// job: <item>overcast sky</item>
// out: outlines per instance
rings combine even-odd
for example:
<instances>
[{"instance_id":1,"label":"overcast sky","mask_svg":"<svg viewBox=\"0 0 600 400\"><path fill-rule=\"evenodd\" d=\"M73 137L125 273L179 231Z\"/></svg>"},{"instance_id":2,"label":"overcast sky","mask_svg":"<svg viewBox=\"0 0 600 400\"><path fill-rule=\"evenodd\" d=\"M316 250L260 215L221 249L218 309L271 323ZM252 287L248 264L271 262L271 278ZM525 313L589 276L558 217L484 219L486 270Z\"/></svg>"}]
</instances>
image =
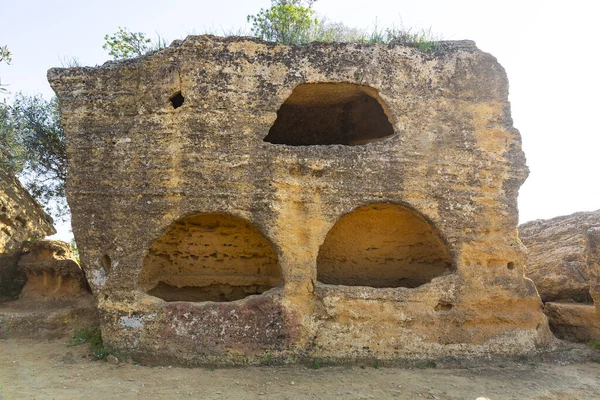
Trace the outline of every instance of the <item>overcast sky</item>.
<instances>
[{"instance_id":1,"label":"overcast sky","mask_svg":"<svg viewBox=\"0 0 600 400\"><path fill-rule=\"evenodd\" d=\"M600 38L599 7L594 0L550 1L528 0L478 1L318 0L313 8L329 20L343 22L347 25L369 28L376 19L379 25L403 25L429 28L450 40L470 39L476 41L479 48L494 55L507 71L510 82L510 97L514 124L521 132L531 174L520 192L519 202L521 222L600 208L600 123L600 72L598 43ZM62 57L77 57L83 65L101 64L110 57L102 47L104 34L116 32L120 26L154 35L158 33L169 40L179 39L193 33L216 32L246 27L246 16L270 5L270 0L193 1L175 0L116 1L112 0L15 1L0 0L0 45L8 45L13 54L12 65L0 65L0 77L13 93L19 91L29 94L40 93L49 98L53 94L46 80L46 69L60 65Z\"/></svg>"}]
</instances>

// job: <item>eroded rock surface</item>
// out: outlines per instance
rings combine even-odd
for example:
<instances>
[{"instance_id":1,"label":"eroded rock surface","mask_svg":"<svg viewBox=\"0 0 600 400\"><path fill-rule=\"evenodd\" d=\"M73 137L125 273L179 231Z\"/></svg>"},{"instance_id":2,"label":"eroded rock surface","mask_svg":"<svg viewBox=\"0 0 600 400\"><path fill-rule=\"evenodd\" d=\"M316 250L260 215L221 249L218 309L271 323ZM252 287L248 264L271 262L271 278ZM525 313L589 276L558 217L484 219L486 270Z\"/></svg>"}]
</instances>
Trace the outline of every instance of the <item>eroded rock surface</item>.
<instances>
[{"instance_id":1,"label":"eroded rock surface","mask_svg":"<svg viewBox=\"0 0 600 400\"><path fill-rule=\"evenodd\" d=\"M40 302L63 302L74 301L90 297L91 293L83 271L74 258L70 245L64 242L52 240L37 240L29 248L27 254L23 255L19 262L19 267L25 274L27 281L18 299L22 300Z\"/></svg>"},{"instance_id":2,"label":"eroded rock surface","mask_svg":"<svg viewBox=\"0 0 600 400\"><path fill-rule=\"evenodd\" d=\"M594 340L600 340L600 318L595 305L563 302L546 302L544 305L544 313L548 316L551 328L554 334L559 338L578 342Z\"/></svg>"},{"instance_id":3,"label":"eroded rock surface","mask_svg":"<svg viewBox=\"0 0 600 400\"><path fill-rule=\"evenodd\" d=\"M0 338L12 337L46 339L64 337L72 334L75 329L84 328L97 324L97 315L96 306L83 272L73 257L71 248L67 243L51 240L38 240L25 248L25 254L20 258L19 265L27 280L17 300L0 304Z\"/></svg>"},{"instance_id":4,"label":"eroded rock surface","mask_svg":"<svg viewBox=\"0 0 600 400\"><path fill-rule=\"evenodd\" d=\"M534 281L543 301L570 300L581 303L592 303L592 298L589 292L591 287L598 284L600 277L600 210L592 212L579 212L571 215L558 217L546 220L537 220L522 224L519 228L519 234L528 251L527 276Z\"/></svg>"},{"instance_id":5,"label":"eroded rock surface","mask_svg":"<svg viewBox=\"0 0 600 400\"><path fill-rule=\"evenodd\" d=\"M17 179L0 169L0 301L13 298L18 295L25 282L25 275L19 271L17 265L25 243L31 240L43 238L56 232L53 226L53 220L43 210L39 204L27 191Z\"/></svg>"},{"instance_id":6,"label":"eroded rock surface","mask_svg":"<svg viewBox=\"0 0 600 400\"><path fill-rule=\"evenodd\" d=\"M517 234L517 192L528 173L518 131L511 124L507 77L495 58L478 50L472 42L444 42L441 50L427 54L403 45L313 44L302 46L281 45L252 39L192 36L152 55L95 68L51 69L47 76L61 102L62 120L67 136L70 168L68 191L75 237L82 251L82 262L99 305L103 336L107 344L148 363L222 364L263 362L266 353L273 360L323 359L334 360L468 357L535 352L554 345L534 284L523 276L525 253ZM374 218L359 218L366 209Z\"/></svg>"}]
</instances>

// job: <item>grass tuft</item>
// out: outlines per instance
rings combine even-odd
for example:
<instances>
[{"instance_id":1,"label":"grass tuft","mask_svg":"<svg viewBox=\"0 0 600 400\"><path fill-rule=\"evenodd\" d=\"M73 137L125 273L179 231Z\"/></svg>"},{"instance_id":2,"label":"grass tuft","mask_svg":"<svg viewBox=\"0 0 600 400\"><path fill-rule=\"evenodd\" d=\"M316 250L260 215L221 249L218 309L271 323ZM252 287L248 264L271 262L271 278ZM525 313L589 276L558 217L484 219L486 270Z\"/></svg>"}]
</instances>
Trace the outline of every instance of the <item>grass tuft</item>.
<instances>
[{"instance_id":1,"label":"grass tuft","mask_svg":"<svg viewBox=\"0 0 600 400\"><path fill-rule=\"evenodd\" d=\"M437 366L436 362L432 360L427 360L429 361L426 361L416 364L416 367L420 369L428 369L437 368Z\"/></svg>"},{"instance_id":2,"label":"grass tuft","mask_svg":"<svg viewBox=\"0 0 600 400\"><path fill-rule=\"evenodd\" d=\"M103 360L110 354L108 350L105 349L99 327L95 326L81 329L75 331L73 336L67 343L67 347L78 346L84 344L89 344L94 360Z\"/></svg>"},{"instance_id":3,"label":"grass tuft","mask_svg":"<svg viewBox=\"0 0 600 400\"><path fill-rule=\"evenodd\" d=\"M600 350L600 340L593 340L588 343L589 346L597 350Z\"/></svg>"}]
</instances>

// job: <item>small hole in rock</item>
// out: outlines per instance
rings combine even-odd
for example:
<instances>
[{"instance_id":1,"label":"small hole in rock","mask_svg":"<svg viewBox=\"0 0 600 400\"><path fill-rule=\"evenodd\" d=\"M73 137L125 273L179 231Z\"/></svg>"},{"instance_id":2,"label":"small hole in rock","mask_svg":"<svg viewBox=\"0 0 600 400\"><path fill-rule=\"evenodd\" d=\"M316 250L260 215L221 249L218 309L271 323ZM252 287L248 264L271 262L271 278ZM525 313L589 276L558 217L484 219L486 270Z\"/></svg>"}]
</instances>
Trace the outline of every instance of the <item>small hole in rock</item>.
<instances>
[{"instance_id":1,"label":"small hole in rock","mask_svg":"<svg viewBox=\"0 0 600 400\"><path fill-rule=\"evenodd\" d=\"M111 260L109 256L108 255L104 255L101 260L102 267L105 269L106 273L109 273L111 268Z\"/></svg>"},{"instance_id":2,"label":"small hole in rock","mask_svg":"<svg viewBox=\"0 0 600 400\"><path fill-rule=\"evenodd\" d=\"M435 311L448 311L452 309L453 307L453 305L449 303L445 302L440 302L434 307Z\"/></svg>"},{"instance_id":3,"label":"small hole in rock","mask_svg":"<svg viewBox=\"0 0 600 400\"><path fill-rule=\"evenodd\" d=\"M176 109L180 107L184 102L184 98L181 93L182 92L178 92L170 98L171 103L174 109Z\"/></svg>"},{"instance_id":4,"label":"small hole in rock","mask_svg":"<svg viewBox=\"0 0 600 400\"><path fill-rule=\"evenodd\" d=\"M510 270L513 270L515 267L514 262L510 262L507 264L507 268Z\"/></svg>"}]
</instances>

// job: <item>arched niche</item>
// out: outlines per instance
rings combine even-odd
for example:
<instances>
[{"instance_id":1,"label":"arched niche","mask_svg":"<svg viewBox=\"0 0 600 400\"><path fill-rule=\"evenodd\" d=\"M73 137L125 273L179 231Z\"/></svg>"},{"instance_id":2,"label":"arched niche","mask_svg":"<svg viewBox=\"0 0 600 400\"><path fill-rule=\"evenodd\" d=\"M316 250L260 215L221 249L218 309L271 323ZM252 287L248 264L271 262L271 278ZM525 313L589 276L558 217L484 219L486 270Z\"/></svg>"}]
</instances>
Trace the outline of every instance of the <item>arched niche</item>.
<instances>
[{"instance_id":1,"label":"arched niche","mask_svg":"<svg viewBox=\"0 0 600 400\"><path fill-rule=\"evenodd\" d=\"M253 294L258 294L282 284L282 279L277 256L269 240L261 233L259 229L244 219L221 213L203 213L186 217L174 222L165 231L151 246L145 259L139 279L140 288L149 294L167 301L214 301L219 302L237 300Z\"/></svg>"},{"instance_id":2,"label":"arched niche","mask_svg":"<svg viewBox=\"0 0 600 400\"><path fill-rule=\"evenodd\" d=\"M406 287L413 288L429 282L435 277L447 274L453 271L450 254L438 231L418 213L406 207L387 203L380 203L361 207L341 217L328 233L319 251L317 262L317 280L322 283L354 286L389 287Z\"/></svg>"},{"instance_id":3,"label":"arched niche","mask_svg":"<svg viewBox=\"0 0 600 400\"><path fill-rule=\"evenodd\" d=\"M375 89L367 86L347 83L310 83L297 86L281 106L277 113L277 118L264 140L271 143L297 146L312 145L330 145L334 144L349 145L361 145L391 137L394 133L390 115L383 101Z\"/></svg>"}]
</instances>

